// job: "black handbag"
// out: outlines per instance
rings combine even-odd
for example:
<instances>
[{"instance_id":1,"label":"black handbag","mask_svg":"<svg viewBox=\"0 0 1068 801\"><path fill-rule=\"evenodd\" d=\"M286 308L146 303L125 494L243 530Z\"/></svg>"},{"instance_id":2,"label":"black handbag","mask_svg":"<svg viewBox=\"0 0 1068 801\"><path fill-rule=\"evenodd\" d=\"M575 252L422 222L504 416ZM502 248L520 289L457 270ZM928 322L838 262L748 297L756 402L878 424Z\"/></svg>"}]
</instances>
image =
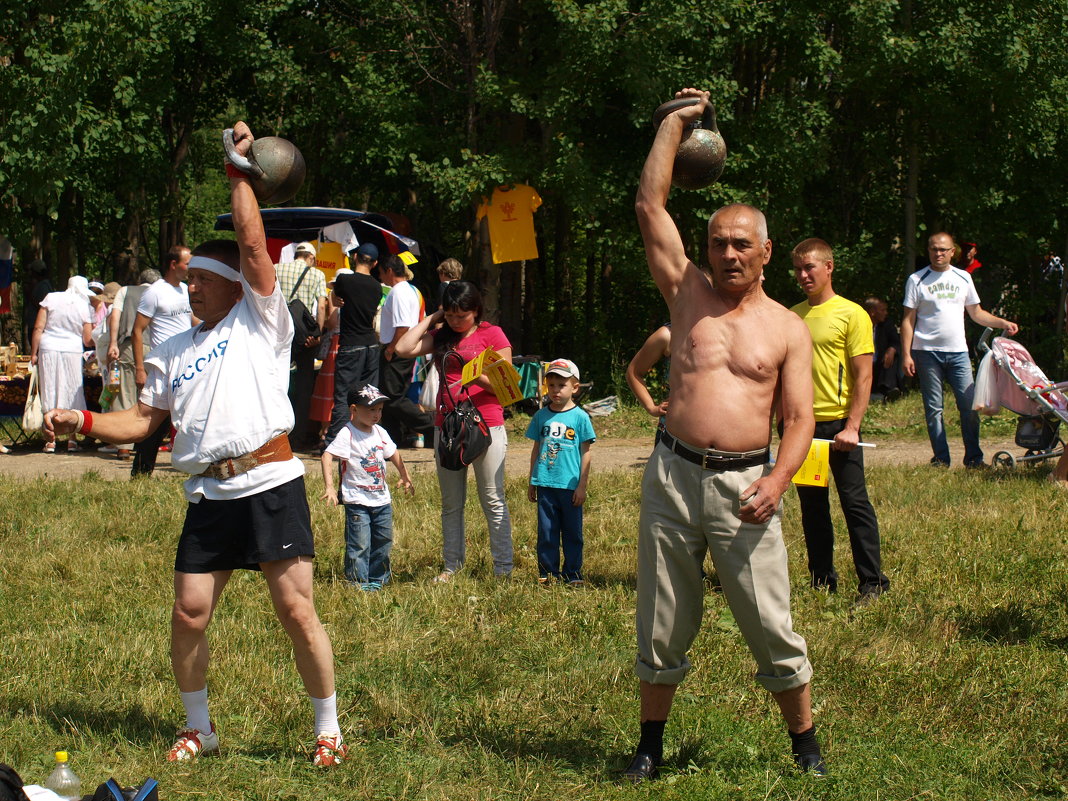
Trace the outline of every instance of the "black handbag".
<instances>
[{"instance_id":1,"label":"black handbag","mask_svg":"<svg viewBox=\"0 0 1068 801\"><path fill-rule=\"evenodd\" d=\"M311 267L307 265L292 290L288 304L288 309L293 320L294 330L293 344L303 347L308 337L320 337L322 333L315 316L310 312L302 301L295 298L296 293Z\"/></svg>"},{"instance_id":2,"label":"black handbag","mask_svg":"<svg viewBox=\"0 0 1068 801\"><path fill-rule=\"evenodd\" d=\"M443 402L439 402L443 417L440 427L436 451L438 462L443 468L450 470L463 470L487 450L491 440L489 427L471 400L467 388L462 386L458 393L458 400L454 397L445 377L448 359L453 356L463 367L464 359L454 349L443 355L441 369L441 386L439 398L443 399L447 393L451 408L446 409Z\"/></svg>"}]
</instances>

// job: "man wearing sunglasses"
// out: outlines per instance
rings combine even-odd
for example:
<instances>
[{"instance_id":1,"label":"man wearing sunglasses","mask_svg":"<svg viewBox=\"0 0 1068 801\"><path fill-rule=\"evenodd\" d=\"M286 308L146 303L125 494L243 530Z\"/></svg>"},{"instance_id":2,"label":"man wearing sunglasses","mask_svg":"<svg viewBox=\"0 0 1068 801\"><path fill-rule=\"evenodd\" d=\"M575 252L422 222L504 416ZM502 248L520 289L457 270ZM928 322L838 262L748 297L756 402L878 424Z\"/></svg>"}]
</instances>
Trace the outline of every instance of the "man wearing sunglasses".
<instances>
[{"instance_id":1,"label":"man wearing sunglasses","mask_svg":"<svg viewBox=\"0 0 1068 801\"><path fill-rule=\"evenodd\" d=\"M928 433L933 451L931 465L949 467L950 455L943 419L943 383L948 383L954 394L961 421L962 437L965 446L964 465L969 468L982 467L984 459L979 442L979 418L973 408L974 384L964 327L964 313L979 325L1002 329L1011 337L1019 330L1016 324L983 310L970 273L952 266L955 244L950 234L941 232L931 236L927 245L931 264L908 277L905 290L903 322L901 326L902 366L906 375L919 377Z\"/></svg>"}]
</instances>

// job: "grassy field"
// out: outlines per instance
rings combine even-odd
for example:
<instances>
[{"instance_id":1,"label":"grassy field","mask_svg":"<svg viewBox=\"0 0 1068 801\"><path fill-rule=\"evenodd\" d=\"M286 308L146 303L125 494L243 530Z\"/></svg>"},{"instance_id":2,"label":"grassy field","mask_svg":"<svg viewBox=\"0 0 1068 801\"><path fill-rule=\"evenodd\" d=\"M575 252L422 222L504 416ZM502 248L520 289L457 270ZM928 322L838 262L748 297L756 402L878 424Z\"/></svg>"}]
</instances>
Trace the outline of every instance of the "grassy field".
<instances>
[{"instance_id":1,"label":"grassy field","mask_svg":"<svg viewBox=\"0 0 1068 801\"><path fill-rule=\"evenodd\" d=\"M312 503L318 546L316 600L335 647L342 724L353 749L351 762L336 771L319 771L306 762L312 715L259 575L236 574L213 621L210 688L223 754L194 765L161 762L183 717L167 658L173 550L184 509L179 482L40 481L8 484L1 491L7 518L0 527L0 756L32 783L44 781L54 749L69 749L86 792L112 775L129 784L156 777L164 799L866 799L1020 799L1068 797L1068 544L1063 523L1068 501L1042 481L1048 466L1005 473L890 467L870 470L870 486L882 527L891 593L869 609L852 611L852 591L830 596L807 589L796 497L787 495L784 524L790 553L796 628L807 638L816 672L813 697L832 777L822 781L793 773L787 741L772 700L752 681L752 664L721 595L708 594L704 630L691 655L695 669L681 687L667 737L669 763L663 781L643 788L620 787L614 781L636 742L636 681L633 677L633 582L639 479L637 471L595 472L586 516L587 588L580 591L536 586L534 510L518 477L507 485L518 560L512 583L492 581L485 525L472 496L469 500L469 571L449 586L430 585L441 564L437 489L424 480L416 498L396 501L395 581L382 593L362 596L341 583L342 512ZM322 479L309 475L309 496L318 497ZM838 571L852 575L846 547Z\"/></svg>"}]
</instances>

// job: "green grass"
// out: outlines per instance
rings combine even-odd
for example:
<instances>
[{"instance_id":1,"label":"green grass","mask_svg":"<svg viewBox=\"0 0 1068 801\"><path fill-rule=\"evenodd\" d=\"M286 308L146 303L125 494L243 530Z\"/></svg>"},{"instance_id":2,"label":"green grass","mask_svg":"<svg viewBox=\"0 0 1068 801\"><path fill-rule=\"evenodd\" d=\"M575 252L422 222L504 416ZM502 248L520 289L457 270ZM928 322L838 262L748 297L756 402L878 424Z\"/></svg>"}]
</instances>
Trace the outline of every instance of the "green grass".
<instances>
[{"instance_id":1,"label":"green grass","mask_svg":"<svg viewBox=\"0 0 1068 801\"><path fill-rule=\"evenodd\" d=\"M634 676L633 583L639 473L594 471L586 521L586 590L536 587L535 516L521 476L507 483L517 545L515 581L493 582L485 524L471 491L468 512L469 570L448 586L428 583L440 568L439 498L432 477L424 476L417 497L396 502L395 582L378 595L358 595L340 582L343 514L312 501L318 548L315 597L335 650L341 720L354 753L348 765L325 773L306 764L312 715L259 574L236 573L212 623L210 689L224 754L194 765L161 762L183 717L167 658L173 551L184 509L177 479L130 483L95 480L8 482L1 492L7 519L0 527L0 760L14 765L29 783L44 781L54 749L69 749L86 792L113 774L126 784L155 776L165 799L741 799L1027 799L1068 797L1068 577L1064 520L1068 502L1040 480L1049 466L1010 473L890 467L869 470L870 489L882 525L884 562L893 590L873 607L854 613L849 590L833 597L807 589L796 498L787 495L784 526L790 553L795 627L807 638L816 672L812 695L832 778L820 781L794 774L788 759L788 742L772 701L752 680L753 665L721 595L708 594L704 630L691 653L694 669L680 690L667 734L669 762L663 781L645 788L621 788L613 780L636 742L637 696ZM851 576L848 548L842 547L839 572ZM318 498L322 479L309 475L309 497Z\"/></svg>"}]
</instances>

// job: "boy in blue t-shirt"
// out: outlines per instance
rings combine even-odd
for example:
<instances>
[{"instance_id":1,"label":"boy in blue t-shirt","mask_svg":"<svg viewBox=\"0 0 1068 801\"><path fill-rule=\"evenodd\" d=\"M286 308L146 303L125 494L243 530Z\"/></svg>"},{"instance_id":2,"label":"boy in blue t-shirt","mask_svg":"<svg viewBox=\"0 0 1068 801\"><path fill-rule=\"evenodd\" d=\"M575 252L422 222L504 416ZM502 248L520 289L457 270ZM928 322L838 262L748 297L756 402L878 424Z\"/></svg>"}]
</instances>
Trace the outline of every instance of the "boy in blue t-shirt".
<instances>
[{"instance_id":1,"label":"boy in blue t-shirt","mask_svg":"<svg viewBox=\"0 0 1068 801\"><path fill-rule=\"evenodd\" d=\"M589 447L596 437L589 415L571 400L579 385L579 370L573 361L558 358L548 365L545 378L550 404L534 414L525 436L534 441L531 454L528 500L538 503L538 530L537 551L539 566L539 583L546 584L553 578L565 581L572 587L582 587L583 519L582 507L586 497L591 458ZM561 543L563 549L564 561L562 573L560 567Z\"/></svg>"}]
</instances>

